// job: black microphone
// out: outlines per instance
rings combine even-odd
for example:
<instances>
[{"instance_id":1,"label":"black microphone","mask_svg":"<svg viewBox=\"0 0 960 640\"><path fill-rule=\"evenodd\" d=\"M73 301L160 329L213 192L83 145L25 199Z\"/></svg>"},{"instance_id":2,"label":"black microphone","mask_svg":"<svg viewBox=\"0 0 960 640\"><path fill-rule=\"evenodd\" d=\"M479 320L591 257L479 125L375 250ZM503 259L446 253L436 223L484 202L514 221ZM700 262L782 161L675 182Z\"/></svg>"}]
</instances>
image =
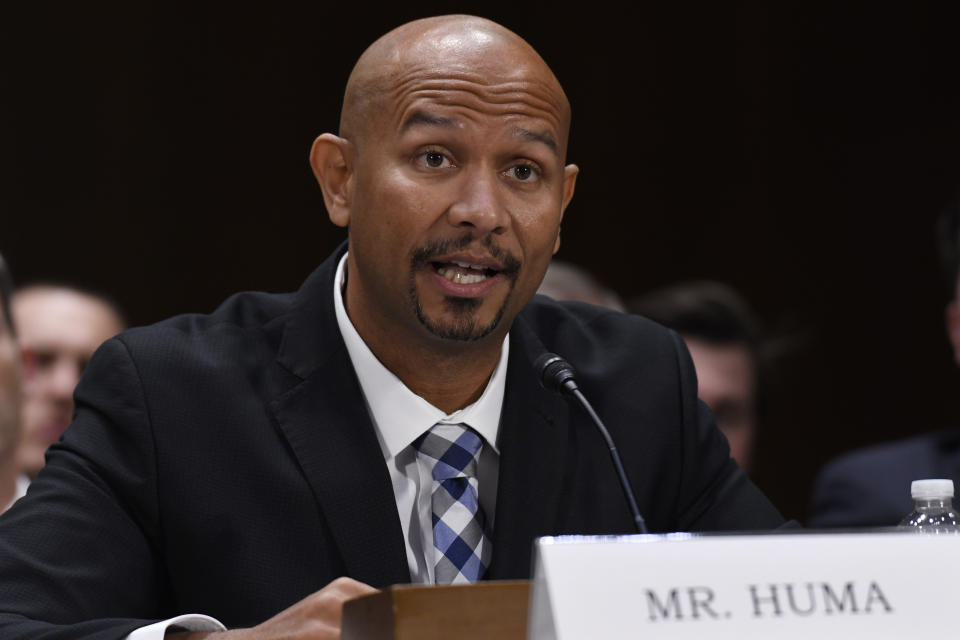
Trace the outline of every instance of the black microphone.
<instances>
[{"instance_id":1,"label":"black microphone","mask_svg":"<svg viewBox=\"0 0 960 640\"><path fill-rule=\"evenodd\" d=\"M541 385L547 389L563 394L571 395L577 399L594 422L607 444L616 471L633 516L637 531L642 534L648 533L644 520L638 509L635 498L615 445L608 431L588 401L580 391L575 379L575 372L572 366L559 355L552 353L544 353L535 360L534 366L538 373Z\"/></svg>"}]
</instances>

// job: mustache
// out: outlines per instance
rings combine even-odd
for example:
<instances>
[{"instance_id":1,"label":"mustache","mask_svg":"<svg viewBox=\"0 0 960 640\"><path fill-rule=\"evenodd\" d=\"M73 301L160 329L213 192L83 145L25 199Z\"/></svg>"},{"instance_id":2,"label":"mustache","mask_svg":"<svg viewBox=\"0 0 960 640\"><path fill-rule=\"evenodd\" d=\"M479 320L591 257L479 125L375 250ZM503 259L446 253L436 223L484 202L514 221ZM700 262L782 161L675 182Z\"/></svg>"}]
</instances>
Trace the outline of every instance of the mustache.
<instances>
[{"instance_id":1,"label":"mustache","mask_svg":"<svg viewBox=\"0 0 960 640\"><path fill-rule=\"evenodd\" d=\"M413 269L421 268L434 261L436 257L466 248L475 241L475 237L469 233L457 239L433 241L414 250L411 257L411 265ZM501 273L512 278L516 276L522 264L520 260L512 253L496 244L492 236L488 235L481 242L489 254L502 265Z\"/></svg>"}]
</instances>

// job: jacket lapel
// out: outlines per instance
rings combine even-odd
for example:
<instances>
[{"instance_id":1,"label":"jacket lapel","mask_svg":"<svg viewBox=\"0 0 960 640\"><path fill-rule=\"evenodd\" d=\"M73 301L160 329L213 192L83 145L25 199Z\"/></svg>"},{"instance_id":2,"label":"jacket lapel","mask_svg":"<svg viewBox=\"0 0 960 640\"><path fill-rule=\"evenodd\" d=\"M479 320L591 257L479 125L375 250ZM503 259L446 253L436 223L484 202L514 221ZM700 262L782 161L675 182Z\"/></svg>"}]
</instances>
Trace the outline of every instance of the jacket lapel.
<instances>
[{"instance_id":1,"label":"jacket lapel","mask_svg":"<svg viewBox=\"0 0 960 640\"><path fill-rule=\"evenodd\" d=\"M295 376L293 384L280 392L272 405L277 420L317 500L350 576L376 587L411 581L403 536L389 474L354 371L338 328L332 302L333 279L337 263L344 250L343 246L312 274L297 294L292 311L285 327L277 362Z\"/></svg>"},{"instance_id":2,"label":"jacket lapel","mask_svg":"<svg viewBox=\"0 0 960 640\"><path fill-rule=\"evenodd\" d=\"M506 389L499 436L500 465L493 539L493 560L487 578L492 579L513 579L530 577L532 546L535 537L555 534L560 506L561 484L563 479L569 432L569 408L563 398L541 386L531 364L545 347L519 316L512 327Z\"/></svg>"}]
</instances>

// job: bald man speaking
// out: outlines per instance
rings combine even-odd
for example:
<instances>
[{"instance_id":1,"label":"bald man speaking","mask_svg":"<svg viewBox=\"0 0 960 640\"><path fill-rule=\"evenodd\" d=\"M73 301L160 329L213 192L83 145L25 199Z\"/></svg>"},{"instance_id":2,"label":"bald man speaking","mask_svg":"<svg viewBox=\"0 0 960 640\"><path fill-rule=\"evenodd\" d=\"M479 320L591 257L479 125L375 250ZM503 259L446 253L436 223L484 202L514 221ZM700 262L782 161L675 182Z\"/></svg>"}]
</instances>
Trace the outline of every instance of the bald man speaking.
<instances>
[{"instance_id":1,"label":"bald man speaking","mask_svg":"<svg viewBox=\"0 0 960 640\"><path fill-rule=\"evenodd\" d=\"M331 220L348 230L348 240L291 295L238 294L209 316L188 316L125 332L101 346L78 385L76 417L25 498L0 520L0 635L4 638L144 638L175 634L243 638L338 637L343 600L394 583L454 583L528 577L533 539L542 535L631 533L635 524L602 439L583 410L541 386L534 362L547 351L563 355L579 372L579 385L608 423L650 531L760 529L781 525L781 516L730 458L726 442L698 398L690 356L675 334L635 316L533 296L560 241L560 225L579 171L565 160L570 112L564 92L542 58L518 36L489 20L447 15L406 24L379 39L360 57L346 87L339 133L317 138L309 156Z\"/></svg>"}]
</instances>

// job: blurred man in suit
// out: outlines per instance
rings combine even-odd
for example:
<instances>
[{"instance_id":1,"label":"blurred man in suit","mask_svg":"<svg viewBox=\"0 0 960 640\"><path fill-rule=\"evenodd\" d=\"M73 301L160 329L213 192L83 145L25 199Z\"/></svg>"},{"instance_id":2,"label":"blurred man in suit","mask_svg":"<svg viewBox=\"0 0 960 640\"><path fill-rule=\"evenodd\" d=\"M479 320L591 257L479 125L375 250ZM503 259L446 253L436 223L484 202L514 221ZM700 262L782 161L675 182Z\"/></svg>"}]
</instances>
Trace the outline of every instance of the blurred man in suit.
<instances>
[{"instance_id":1,"label":"blurred man in suit","mask_svg":"<svg viewBox=\"0 0 960 640\"><path fill-rule=\"evenodd\" d=\"M747 471L751 468L757 430L764 409L766 369L761 351L761 334L758 320L743 297L726 284L709 281L683 282L631 300L630 311L647 317L679 332L691 353L698 379L698 396L710 407L717 424L728 440L733 458Z\"/></svg>"},{"instance_id":2,"label":"blurred man in suit","mask_svg":"<svg viewBox=\"0 0 960 640\"><path fill-rule=\"evenodd\" d=\"M848 527L893 526L914 509L909 487L913 480L929 478L952 479L957 487L960 480L960 428L946 428L918 436L871 446L848 453L828 463L817 475L812 488L807 524L812 527ZM956 363L960 365L960 218L960 196L951 202L940 215L937 226L937 248L949 298L945 311L945 325Z\"/></svg>"},{"instance_id":3,"label":"blurred man in suit","mask_svg":"<svg viewBox=\"0 0 960 640\"><path fill-rule=\"evenodd\" d=\"M104 341L120 332L124 327L122 316L114 304L100 296L70 287L54 285L35 285L19 289L13 298L12 313L19 329L18 340L22 350L25 366L24 398L22 412L23 435L17 455L19 467L32 478L44 464L44 455L48 447L58 439L70 423L73 412L73 392L82 372L97 348Z\"/></svg>"},{"instance_id":4,"label":"blurred man in suit","mask_svg":"<svg viewBox=\"0 0 960 640\"><path fill-rule=\"evenodd\" d=\"M17 346L10 306L10 302L13 291L11 276L1 255L0 257L0 512L4 511L18 498L22 496L26 489L26 479L20 474L15 455L20 436L21 372L20 353Z\"/></svg>"},{"instance_id":5,"label":"blurred man in suit","mask_svg":"<svg viewBox=\"0 0 960 640\"><path fill-rule=\"evenodd\" d=\"M315 271L295 294L238 293L209 316L184 316L122 334L102 345L77 388L77 415L24 499L0 519L0 634L5 638L140 637L188 624L198 639L219 626L202 616L152 621L192 611L212 615L231 628L225 638L338 637L342 600L398 582L446 583L529 577L533 539L545 534L633 532L636 528L602 438L584 412L540 385L535 361L550 350L562 354L580 370L580 387L606 418L651 531L764 528L781 525L782 517L730 458L727 444L696 396L692 363L677 336L644 319L586 305L568 305L533 296L559 243L560 225L579 170L565 161L570 113L565 94L544 60L519 36L490 21L468 16L443 16L406 23L378 40L360 57L347 83L339 132L315 140L310 159L332 222L348 229L348 240Z\"/></svg>"}]
</instances>

